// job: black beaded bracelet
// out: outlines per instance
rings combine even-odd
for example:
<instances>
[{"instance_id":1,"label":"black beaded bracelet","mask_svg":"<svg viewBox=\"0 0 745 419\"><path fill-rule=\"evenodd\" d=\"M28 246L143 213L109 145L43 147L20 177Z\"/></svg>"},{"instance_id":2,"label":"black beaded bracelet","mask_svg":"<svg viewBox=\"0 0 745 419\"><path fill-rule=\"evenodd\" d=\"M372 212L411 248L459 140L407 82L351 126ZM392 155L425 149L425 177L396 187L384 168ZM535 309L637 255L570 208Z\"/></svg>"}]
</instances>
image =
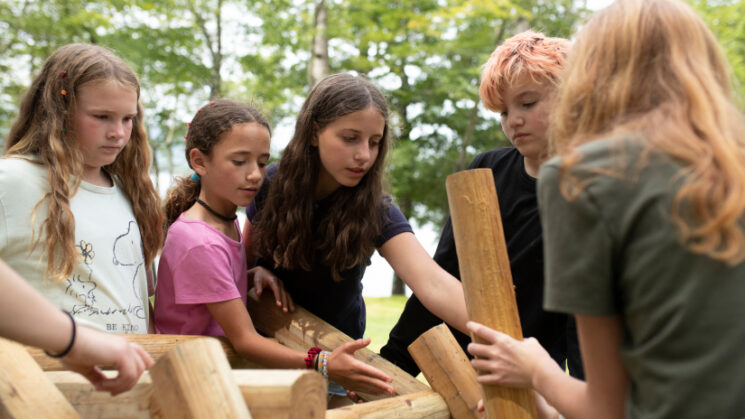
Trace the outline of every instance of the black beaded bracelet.
<instances>
[{"instance_id":1,"label":"black beaded bracelet","mask_svg":"<svg viewBox=\"0 0 745 419\"><path fill-rule=\"evenodd\" d=\"M61 353L57 354L53 354L45 350L45 354L53 358L61 358L67 355L71 350L75 342L76 334L76 323L73 317L68 311L62 310L70 319L72 323L72 335L70 341L68 345Z\"/></svg>"}]
</instances>

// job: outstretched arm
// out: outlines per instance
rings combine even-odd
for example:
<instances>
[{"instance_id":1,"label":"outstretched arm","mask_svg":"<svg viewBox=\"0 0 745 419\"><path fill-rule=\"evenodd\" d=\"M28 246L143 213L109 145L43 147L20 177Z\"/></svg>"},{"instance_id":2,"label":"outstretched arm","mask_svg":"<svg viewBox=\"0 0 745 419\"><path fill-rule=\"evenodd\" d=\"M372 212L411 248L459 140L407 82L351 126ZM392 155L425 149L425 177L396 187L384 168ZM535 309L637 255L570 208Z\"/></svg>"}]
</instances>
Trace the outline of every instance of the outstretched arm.
<instances>
[{"instance_id":1,"label":"outstretched arm","mask_svg":"<svg viewBox=\"0 0 745 419\"><path fill-rule=\"evenodd\" d=\"M256 332L249 314L241 299L235 299L226 301L207 304L208 310L223 329L236 351L243 356L267 366L281 368L306 368L304 360L307 354L287 347L260 335ZM331 352L327 362L329 378L351 390L377 394L393 394L394 390L389 383L393 380L381 371L358 360L354 356L355 351L369 345L369 339L361 339L343 345Z\"/></svg>"},{"instance_id":2,"label":"outstretched arm","mask_svg":"<svg viewBox=\"0 0 745 419\"><path fill-rule=\"evenodd\" d=\"M454 277L440 267L430 256L412 233L406 232L397 235L390 239L377 250L386 259L395 271L410 288L423 304L435 315L449 324L466 333L467 314L462 284Z\"/></svg>"},{"instance_id":3,"label":"outstretched arm","mask_svg":"<svg viewBox=\"0 0 745 419\"><path fill-rule=\"evenodd\" d=\"M71 341L73 326L69 317L56 308L1 260L0 262L0 286L6 291L0 294L0 335L27 345L35 346L53 353L61 353ZM120 336L108 335L78 325L74 343L70 351L62 360L67 368L83 375L99 390L117 394L130 389L136 383L143 371L153 364L152 358L138 345L130 342ZM113 366L119 373L116 378L107 379L97 366Z\"/></svg>"},{"instance_id":4,"label":"outstretched arm","mask_svg":"<svg viewBox=\"0 0 745 419\"><path fill-rule=\"evenodd\" d=\"M533 337L518 341L509 336L474 322L468 322L468 329L489 343L485 344L469 344L469 352L477 358L471 361L474 368L481 373L477 381L486 384L498 384L516 387L532 387L560 412L567 418L624 418L624 403L629 380L620 356L622 325L619 317L600 317L576 315L580 343L587 381L583 382L566 374Z\"/></svg>"}]
</instances>

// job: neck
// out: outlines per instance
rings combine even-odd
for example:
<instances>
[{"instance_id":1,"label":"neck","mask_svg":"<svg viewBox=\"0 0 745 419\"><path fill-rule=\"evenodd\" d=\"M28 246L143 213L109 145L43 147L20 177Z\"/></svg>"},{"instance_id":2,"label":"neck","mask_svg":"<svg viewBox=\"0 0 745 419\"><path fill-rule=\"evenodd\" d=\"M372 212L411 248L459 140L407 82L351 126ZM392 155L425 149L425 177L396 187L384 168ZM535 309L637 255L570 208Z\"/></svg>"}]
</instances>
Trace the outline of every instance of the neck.
<instances>
[{"instance_id":1,"label":"neck","mask_svg":"<svg viewBox=\"0 0 745 419\"><path fill-rule=\"evenodd\" d=\"M547 158L543 157L536 159L524 157L524 167L527 174L533 178L537 178L539 170L541 165Z\"/></svg>"},{"instance_id":2,"label":"neck","mask_svg":"<svg viewBox=\"0 0 745 419\"><path fill-rule=\"evenodd\" d=\"M96 186L109 187L113 186L113 181L103 169L99 167L93 168L88 167L84 167L82 178L85 181Z\"/></svg>"},{"instance_id":3,"label":"neck","mask_svg":"<svg viewBox=\"0 0 745 419\"><path fill-rule=\"evenodd\" d=\"M214 220L218 220L224 223L228 223L232 224L236 217L236 212L237 206L231 203L220 202L219 200L208 198L205 193L200 193L195 205L199 207L203 211L199 211L206 217L208 217Z\"/></svg>"}]
</instances>

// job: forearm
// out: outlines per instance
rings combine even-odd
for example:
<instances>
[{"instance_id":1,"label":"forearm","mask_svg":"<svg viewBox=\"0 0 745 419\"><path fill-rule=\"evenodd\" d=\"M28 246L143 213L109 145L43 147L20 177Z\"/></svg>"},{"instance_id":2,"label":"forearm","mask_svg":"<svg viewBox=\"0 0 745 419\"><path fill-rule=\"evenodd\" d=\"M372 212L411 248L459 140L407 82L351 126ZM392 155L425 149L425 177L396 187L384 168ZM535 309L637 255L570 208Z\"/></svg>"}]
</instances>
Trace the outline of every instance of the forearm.
<instances>
[{"instance_id":1,"label":"forearm","mask_svg":"<svg viewBox=\"0 0 745 419\"><path fill-rule=\"evenodd\" d=\"M426 308L445 322L464 333L468 334L466 327L466 323L468 319L464 293L462 284L443 270L439 269L439 272L433 273L440 278L438 281L434 281L431 287L420 292L417 296Z\"/></svg>"},{"instance_id":2,"label":"forearm","mask_svg":"<svg viewBox=\"0 0 745 419\"><path fill-rule=\"evenodd\" d=\"M532 384L534 389L545 398L546 402L560 412L562 416L568 419L581 418L591 418L604 417L603 412L593 413L592 409L588 409L587 387L585 382L574 378L565 373L552 359L549 359L541 365L533 378Z\"/></svg>"},{"instance_id":3,"label":"forearm","mask_svg":"<svg viewBox=\"0 0 745 419\"><path fill-rule=\"evenodd\" d=\"M66 348L71 339L72 327L70 319L63 313L49 302L4 262L0 260L0 285L7 291L0 294L0 335L15 341L47 350L54 353L60 352Z\"/></svg>"},{"instance_id":4,"label":"forearm","mask_svg":"<svg viewBox=\"0 0 745 419\"><path fill-rule=\"evenodd\" d=\"M232 342L235 349L242 357L258 363L268 367L287 369L301 369L306 367L304 360L307 354L287 347L271 339L266 338L256 333L251 333L241 337L237 342Z\"/></svg>"}]
</instances>

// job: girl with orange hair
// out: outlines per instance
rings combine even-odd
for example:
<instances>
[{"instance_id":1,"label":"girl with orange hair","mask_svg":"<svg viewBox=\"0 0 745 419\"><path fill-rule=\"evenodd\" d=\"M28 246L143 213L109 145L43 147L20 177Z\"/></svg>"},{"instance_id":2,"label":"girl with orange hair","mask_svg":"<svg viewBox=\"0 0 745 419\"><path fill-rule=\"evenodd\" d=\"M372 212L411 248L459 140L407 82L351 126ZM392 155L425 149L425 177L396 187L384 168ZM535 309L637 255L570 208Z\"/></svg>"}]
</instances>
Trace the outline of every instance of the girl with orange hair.
<instances>
[{"instance_id":1,"label":"girl with orange hair","mask_svg":"<svg viewBox=\"0 0 745 419\"><path fill-rule=\"evenodd\" d=\"M470 345L480 382L533 387L565 417L610 418L745 418L745 411L745 235L745 121L733 102L727 63L711 31L687 4L679 0L619 0L593 17L577 36L557 98L551 124L551 148L559 155L542 166L539 178L539 203L545 232L547 276L545 308L575 314L586 373L586 383L564 375L534 338L520 341L472 322L468 329L492 343Z\"/></svg>"},{"instance_id":2,"label":"girl with orange hair","mask_svg":"<svg viewBox=\"0 0 745 419\"><path fill-rule=\"evenodd\" d=\"M88 44L72 44L61 47L50 56L22 100L19 115L8 134L6 155L0 161L0 257L56 306L70 313L76 322L105 331L119 333L147 333L149 328L148 272L162 243L162 215L159 198L148 175L151 157L143 124L139 82L131 69L118 57L106 48Z\"/></svg>"}]
</instances>

